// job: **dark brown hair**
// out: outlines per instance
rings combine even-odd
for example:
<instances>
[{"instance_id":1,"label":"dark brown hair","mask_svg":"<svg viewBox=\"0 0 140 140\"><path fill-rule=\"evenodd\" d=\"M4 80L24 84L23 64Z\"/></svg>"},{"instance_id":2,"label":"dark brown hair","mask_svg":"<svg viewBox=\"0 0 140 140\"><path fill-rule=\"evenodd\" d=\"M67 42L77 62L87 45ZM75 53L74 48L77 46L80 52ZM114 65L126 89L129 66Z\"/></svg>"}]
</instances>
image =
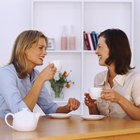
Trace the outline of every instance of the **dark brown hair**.
<instances>
[{"instance_id":1,"label":"dark brown hair","mask_svg":"<svg viewBox=\"0 0 140 140\"><path fill-rule=\"evenodd\" d=\"M107 45L109 49L109 57L106 61L105 63L108 65L110 65L112 63L116 64L115 65L115 72L118 74L126 74L130 69L134 69L130 67L131 59L131 51L129 43L127 36L122 30L118 29L108 29L104 31L99 34L98 38L103 37L105 38L105 42Z\"/></svg>"}]
</instances>

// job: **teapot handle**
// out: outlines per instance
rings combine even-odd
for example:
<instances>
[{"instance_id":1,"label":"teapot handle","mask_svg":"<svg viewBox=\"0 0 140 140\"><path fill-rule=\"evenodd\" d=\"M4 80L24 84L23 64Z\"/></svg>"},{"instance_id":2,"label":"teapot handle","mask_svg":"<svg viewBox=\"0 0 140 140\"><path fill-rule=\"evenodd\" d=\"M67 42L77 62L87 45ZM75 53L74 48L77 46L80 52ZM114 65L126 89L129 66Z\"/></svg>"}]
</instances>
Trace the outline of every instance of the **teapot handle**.
<instances>
[{"instance_id":1,"label":"teapot handle","mask_svg":"<svg viewBox=\"0 0 140 140\"><path fill-rule=\"evenodd\" d=\"M7 119L8 116L12 116L14 119L14 114L11 113L7 113L5 117L5 121L8 126L12 128L14 128L13 125L10 125Z\"/></svg>"}]
</instances>

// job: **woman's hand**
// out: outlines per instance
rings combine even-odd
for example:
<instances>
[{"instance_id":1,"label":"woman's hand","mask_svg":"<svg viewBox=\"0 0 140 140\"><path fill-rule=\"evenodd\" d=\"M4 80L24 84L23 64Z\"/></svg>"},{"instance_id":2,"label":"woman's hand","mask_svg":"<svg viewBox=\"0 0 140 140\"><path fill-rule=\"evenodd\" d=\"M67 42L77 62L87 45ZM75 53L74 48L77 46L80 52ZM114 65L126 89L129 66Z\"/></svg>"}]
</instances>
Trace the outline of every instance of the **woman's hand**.
<instances>
[{"instance_id":1,"label":"woman's hand","mask_svg":"<svg viewBox=\"0 0 140 140\"><path fill-rule=\"evenodd\" d=\"M121 100L122 96L118 93L115 91L111 89L103 89L101 97L102 99L107 100L113 102L119 102Z\"/></svg>"},{"instance_id":2,"label":"woman's hand","mask_svg":"<svg viewBox=\"0 0 140 140\"><path fill-rule=\"evenodd\" d=\"M54 64L50 64L39 73L39 77L41 77L43 81L47 81L52 79L54 76L56 72L56 66L55 68Z\"/></svg>"},{"instance_id":3,"label":"woman's hand","mask_svg":"<svg viewBox=\"0 0 140 140\"><path fill-rule=\"evenodd\" d=\"M69 98L68 102L66 106L66 108L70 110L70 111L74 110L77 110L79 108L80 104L80 103L77 99L73 98Z\"/></svg>"},{"instance_id":4,"label":"woman's hand","mask_svg":"<svg viewBox=\"0 0 140 140\"><path fill-rule=\"evenodd\" d=\"M95 101L97 100L92 99L89 94L90 93L86 93L84 94L85 96L84 101L86 106L87 106L89 110L89 114L99 114L97 106L97 104L95 104Z\"/></svg>"},{"instance_id":5,"label":"woman's hand","mask_svg":"<svg viewBox=\"0 0 140 140\"><path fill-rule=\"evenodd\" d=\"M85 105L89 107L90 108L94 106L94 102L97 100L92 99L89 94L90 93L86 93L84 94L85 96L84 101Z\"/></svg>"}]
</instances>

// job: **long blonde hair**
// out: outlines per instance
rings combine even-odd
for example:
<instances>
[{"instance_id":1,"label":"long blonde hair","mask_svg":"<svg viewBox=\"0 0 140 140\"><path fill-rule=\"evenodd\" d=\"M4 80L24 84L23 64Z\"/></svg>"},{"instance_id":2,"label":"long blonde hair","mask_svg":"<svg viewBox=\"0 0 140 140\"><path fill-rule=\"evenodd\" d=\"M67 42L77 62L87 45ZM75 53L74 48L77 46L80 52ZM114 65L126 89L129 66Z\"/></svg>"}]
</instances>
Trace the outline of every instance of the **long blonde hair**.
<instances>
[{"instance_id":1,"label":"long blonde hair","mask_svg":"<svg viewBox=\"0 0 140 140\"><path fill-rule=\"evenodd\" d=\"M32 47L32 44L37 43L40 37L43 37L45 39L46 43L47 44L48 44L48 40L46 36L41 32L36 30L26 30L28 31L24 31L21 33L19 35L15 41L13 48L13 50L11 58L9 64L13 64L14 65L16 70L18 74L18 77L22 79L26 77L27 75L27 69L28 65L25 54L25 50Z\"/></svg>"}]
</instances>

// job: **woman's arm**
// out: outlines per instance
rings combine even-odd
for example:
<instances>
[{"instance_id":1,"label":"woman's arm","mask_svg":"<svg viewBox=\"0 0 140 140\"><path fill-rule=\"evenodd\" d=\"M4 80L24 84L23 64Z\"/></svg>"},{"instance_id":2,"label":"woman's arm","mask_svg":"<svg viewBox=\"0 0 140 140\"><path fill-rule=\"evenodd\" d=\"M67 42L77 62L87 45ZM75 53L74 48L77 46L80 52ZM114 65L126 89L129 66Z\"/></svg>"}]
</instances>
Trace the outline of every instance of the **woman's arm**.
<instances>
[{"instance_id":1,"label":"woman's arm","mask_svg":"<svg viewBox=\"0 0 140 140\"><path fill-rule=\"evenodd\" d=\"M15 113L19 111L23 108L27 108L27 105L23 102L21 93L23 92L20 92L18 87L20 87L20 84L18 83L18 79L16 75L15 70L8 66L5 68L1 68L0 71L0 94L1 98L0 102L1 106L1 113L4 117L7 111L12 111L10 112Z\"/></svg>"},{"instance_id":2,"label":"woman's arm","mask_svg":"<svg viewBox=\"0 0 140 140\"><path fill-rule=\"evenodd\" d=\"M109 101L118 103L122 108L132 119L136 120L140 120L140 105L136 106L129 101L124 97L120 95L120 94L115 91L111 89L104 89L103 91L104 95L103 93L101 98L106 100L110 100Z\"/></svg>"},{"instance_id":3,"label":"woman's arm","mask_svg":"<svg viewBox=\"0 0 140 140\"><path fill-rule=\"evenodd\" d=\"M56 71L56 69L53 64L48 65L45 69L44 69L40 72L33 85L30 90L26 96L23 100L29 108L31 110L33 110L34 107L37 102L39 96L42 88L45 82L51 79L52 79L52 78L54 75Z\"/></svg>"},{"instance_id":4,"label":"woman's arm","mask_svg":"<svg viewBox=\"0 0 140 140\"><path fill-rule=\"evenodd\" d=\"M140 105L136 106L134 105L129 101L125 98L123 97L122 96L118 102L119 104L123 109L132 119L136 120L140 120Z\"/></svg>"}]
</instances>

